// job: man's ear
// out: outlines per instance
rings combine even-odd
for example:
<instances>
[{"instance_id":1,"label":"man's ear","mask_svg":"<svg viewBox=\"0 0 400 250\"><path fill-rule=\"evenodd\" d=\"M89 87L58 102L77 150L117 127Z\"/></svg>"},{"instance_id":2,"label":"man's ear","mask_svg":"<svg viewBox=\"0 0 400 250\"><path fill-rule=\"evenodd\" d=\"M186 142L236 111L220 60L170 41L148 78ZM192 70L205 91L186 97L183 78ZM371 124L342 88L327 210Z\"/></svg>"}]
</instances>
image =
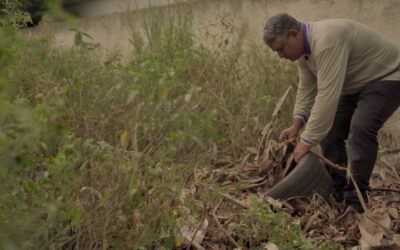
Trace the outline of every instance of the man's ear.
<instances>
[{"instance_id":1,"label":"man's ear","mask_svg":"<svg viewBox=\"0 0 400 250\"><path fill-rule=\"evenodd\" d=\"M296 37L300 34L299 33L298 31L294 29L290 29L287 34L289 35L287 36L291 36Z\"/></svg>"}]
</instances>

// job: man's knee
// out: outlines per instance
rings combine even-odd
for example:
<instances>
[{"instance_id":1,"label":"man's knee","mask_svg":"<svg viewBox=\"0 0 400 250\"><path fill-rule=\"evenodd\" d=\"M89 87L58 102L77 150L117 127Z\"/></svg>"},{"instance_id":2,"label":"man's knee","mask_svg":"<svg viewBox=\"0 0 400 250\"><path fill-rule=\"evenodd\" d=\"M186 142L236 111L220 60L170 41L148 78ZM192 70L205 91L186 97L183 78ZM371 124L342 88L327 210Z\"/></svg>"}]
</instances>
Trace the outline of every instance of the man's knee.
<instances>
[{"instance_id":1,"label":"man's knee","mask_svg":"<svg viewBox=\"0 0 400 250\"><path fill-rule=\"evenodd\" d=\"M374 122L369 122L361 120L356 120L351 123L349 137L349 142L356 140L357 141L363 142L363 140L375 140L377 136L379 128L372 123Z\"/></svg>"}]
</instances>

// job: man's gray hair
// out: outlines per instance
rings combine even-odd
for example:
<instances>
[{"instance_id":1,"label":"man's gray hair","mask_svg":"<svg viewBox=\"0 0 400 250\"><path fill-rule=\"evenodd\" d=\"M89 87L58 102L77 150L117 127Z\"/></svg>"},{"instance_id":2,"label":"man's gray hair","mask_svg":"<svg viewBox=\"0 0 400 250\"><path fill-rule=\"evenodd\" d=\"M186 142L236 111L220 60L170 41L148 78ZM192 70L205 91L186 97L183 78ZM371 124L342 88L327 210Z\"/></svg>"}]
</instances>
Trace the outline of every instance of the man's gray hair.
<instances>
[{"instance_id":1,"label":"man's gray hair","mask_svg":"<svg viewBox=\"0 0 400 250\"><path fill-rule=\"evenodd\" d=\"M301 30L301 22L298 21L293 17L286 13L282 13L269 18L265 26L264 31L264 42L268 45L269 45L278 37L287 35L289 30L292 29L299 31Z\"/></svg>"}]
</instances>

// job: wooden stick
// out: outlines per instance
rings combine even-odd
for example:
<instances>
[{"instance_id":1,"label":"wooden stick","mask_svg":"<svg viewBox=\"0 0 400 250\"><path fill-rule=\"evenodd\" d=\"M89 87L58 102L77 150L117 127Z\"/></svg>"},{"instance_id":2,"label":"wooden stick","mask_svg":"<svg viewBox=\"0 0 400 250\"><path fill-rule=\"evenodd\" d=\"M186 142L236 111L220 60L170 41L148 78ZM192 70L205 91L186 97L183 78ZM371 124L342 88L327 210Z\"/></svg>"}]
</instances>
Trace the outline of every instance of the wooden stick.
<instances>
[{"instance_id":1,"label":"wooden stick","mask_svg":"<svg viewBox=\"0 0 400 250\"><path fill-rule=\"evenodd\" d=\"M262 133L262 137L260 141L259 146L257 151L258 153L256 157L256 161L258 161L258 159L260 156L262 149L263 151L265 141L268 141L270 136L271 129L275 122L281 109L283 104L285 100L289 94L292 88L292 86L289 86L285 92L276 105L272 115L271 121L267 123L263 129Z\"/></svg>"},{"instance_id":2,"label":"wooden stick","mask_svg":"<svg viewBox=\"0 0 400 250\"><path fill-rule=\"evenodd\" d=\"M357 184L352 173L353 172L347 172L347 173L352 181L357 193L358 198L360 201L361 205L363 208L365 212L365 213L369 213L369 211L366 205L365 201Z\"/></svg>"},{"instance_id":3,"label":"wooden stick","mask_svg":"<svg viewBox=\"0 0 400 250\"><path fill-rule=\"evenodd\" d=\"M200 244L195 241L192 241L188 236L184 236L184 237L186 240L188 242L194 247L198 250L205 250L205 248L200 245Z\"/></svg>"},{"instance_id":4,"label":"wooden stick","mask_svg":"<svg viewBox=\"0 0 400 250\"><path fill-rule=\"evenodd\" d=\"M263 182L250 184L246 186L242 187L243 190L244 188L244 190L258 187L262 186L268 183L268 179L265 179Z\"/></svg>"},{"instance_id":5,"label":"wooden stick","mask_svg":"<svg viewBox=\"0 0 400 250\"><path fill-rule=\"evenodd\" d=\"M324 163L330 167L337 170L342 171L347 171L347 168L346 168L334 163L320 154L312 151L309 151L319 157L323 162Z\"/></svg>"},{"instance_id":6,"label":"wooden stick","mask_svg":"<svg viewBox=\"0 0 400 250\"><path fill-rule=\"evenodd\" d=\"M236 249L240 249L241 248L240 246L231 236L223 227L220 223L216 215L216 212L222 201L221 199L220 201L214 209L213 208L212 215L213 219L214 219L218 226L218 230L220 230L226 235L233 245L235 245Z\"/></svg>"},{"instance_id":7,"label":"wooden stick","mask_svg":"<svg viewBox=\"0 0 400 250\"><path fill-rule=\"evenodd\" d=\"M195 246L194 243L196 243L201 247L199 244L200 243L195 242L194 240L201 227L203 226L204 220L201 220L198 226L197 226L195 231L192 237L191 238L191 239L188 237L186 237L190 239L190 240L189 244L193 246ZM188 245L187 250L191 249L190 248Z\"/></svg>"},{"instance_id":8,"label":"wooden stick","mask_svg":"<svg viewBox=\"0 0 400 250\"><path fill-rule=\"evenodd\" d=\"M304 227L302 231L305 233L309 230L312 225L313 222L317 219L320 214L319 210L318 212L317 210L308 220L308 221Z\"/></svg>"},{"instance_id":9,"label":"wooden stick","mask_svg":"<svg viewBox=\"0 0 400 250\"><path fill-rule=\"evenodd\" d=\"M221 196L226 199L237 205L241 206L242 208L249 209L250 207L246 204L236 199L229 195L224 193L220 193Z\"/></svg>"}]
</instances>

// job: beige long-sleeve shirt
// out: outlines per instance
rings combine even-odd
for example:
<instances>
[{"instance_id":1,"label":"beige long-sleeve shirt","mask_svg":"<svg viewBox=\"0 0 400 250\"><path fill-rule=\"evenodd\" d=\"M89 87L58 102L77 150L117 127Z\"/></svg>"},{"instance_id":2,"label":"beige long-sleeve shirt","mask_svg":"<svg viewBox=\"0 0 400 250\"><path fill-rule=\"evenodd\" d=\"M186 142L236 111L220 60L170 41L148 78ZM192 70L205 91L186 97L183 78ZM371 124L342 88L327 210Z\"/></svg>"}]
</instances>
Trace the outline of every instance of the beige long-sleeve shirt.
<instances>
[{"instance_id":1,"label":"beige long-sleeve shirt","mask_svg":"<svg viewBox=\"0 0 400 250\"><path fill-rule=\"evenodd\" d=\"M356 21L344 19L334 19L315 22L308 24L307 35L311 51L310 55L305 55L298 60L299 82L294 111L294 115L300 115L306 118L307 122L301 137L303 141L313 144L319 144L328 133L333 123L340 96L359 92L364 86L372 82L387 80L400 80L400 46L386 38L379 33Z\"/></svg>"}]
</instances>

